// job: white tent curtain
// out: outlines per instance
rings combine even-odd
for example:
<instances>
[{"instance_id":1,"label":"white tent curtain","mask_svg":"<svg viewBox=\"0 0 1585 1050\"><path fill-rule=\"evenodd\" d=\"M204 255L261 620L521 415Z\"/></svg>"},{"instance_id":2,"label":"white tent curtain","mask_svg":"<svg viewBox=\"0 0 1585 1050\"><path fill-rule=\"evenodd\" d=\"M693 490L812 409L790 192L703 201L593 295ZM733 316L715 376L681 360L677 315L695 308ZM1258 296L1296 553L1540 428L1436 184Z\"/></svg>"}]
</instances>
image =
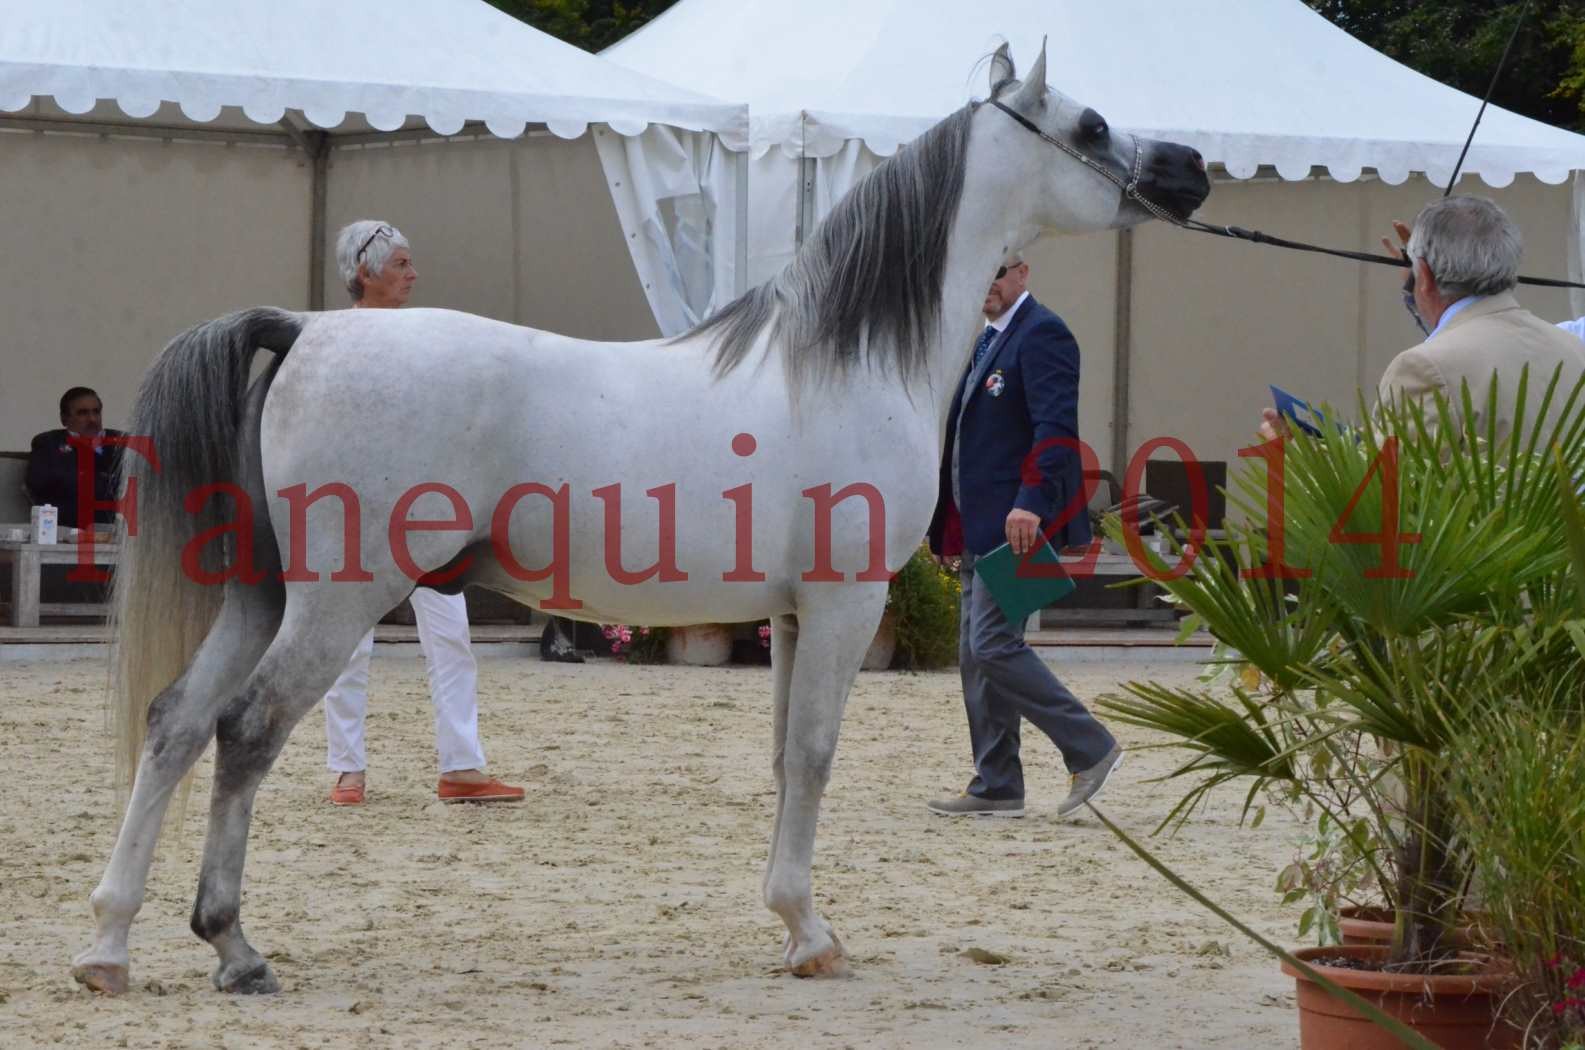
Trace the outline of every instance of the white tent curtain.
<instances>
[{"instance_id":1,"label":"white tent curtain","mask_svg":"<svg viewBox=\"0 0 1585 1050\"><path fill-rule=\"evenodd\" d=\"M740 230L736 198L739 166L747 163L747 155L726 150L718 137L654 124L638 135L624 136L596 128L595 143L634 265L662 334L669 337L685 332L731 300L740 287L736 246Z\"/></svg>"},{"instance_id":2,"label":"white tent curtain","mask_svg":"<svg viewBox=\"0 0 1585 1050\"><path fill-rule=\"evenodd\" d=\"M832 155L800 161L778 149L769 150L750 161L747 282L751 287L778 274L792 259L800 242L850 189L885 159L859 140L848 140ZM810 212L800 215L801 180L812 167L813 192L808 202Z\"/></svg>"}]
</instances>

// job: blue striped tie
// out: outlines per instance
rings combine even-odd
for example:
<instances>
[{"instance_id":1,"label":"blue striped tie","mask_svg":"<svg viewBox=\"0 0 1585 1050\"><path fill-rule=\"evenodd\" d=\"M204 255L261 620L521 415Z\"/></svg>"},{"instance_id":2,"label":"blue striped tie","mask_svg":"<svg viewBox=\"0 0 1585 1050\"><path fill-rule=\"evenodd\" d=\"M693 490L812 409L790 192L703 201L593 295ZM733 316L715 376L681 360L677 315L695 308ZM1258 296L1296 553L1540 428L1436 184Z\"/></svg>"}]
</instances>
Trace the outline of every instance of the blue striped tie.
<instances>
[{"instance_id":1,"label":"blue striped tie","mask_svg":"<svg viewBox=\"0 0 1585 1050\"><path fill-rule=\"evenodd\" d=\"M986 325L975 343L970 371L977 369L997 334L997 330L990 325Z\"/></svg>"}]
</instances>

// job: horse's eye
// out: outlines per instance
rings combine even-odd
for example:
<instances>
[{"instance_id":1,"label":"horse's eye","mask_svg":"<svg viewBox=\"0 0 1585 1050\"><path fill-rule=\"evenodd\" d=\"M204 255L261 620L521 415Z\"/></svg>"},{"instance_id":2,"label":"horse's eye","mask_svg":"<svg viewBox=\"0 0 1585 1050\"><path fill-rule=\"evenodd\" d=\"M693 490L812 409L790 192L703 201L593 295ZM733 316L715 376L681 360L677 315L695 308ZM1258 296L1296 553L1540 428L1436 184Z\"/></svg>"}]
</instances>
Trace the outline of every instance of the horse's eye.
<instances>
[{"instance_id":1,"label":"horse's eye","mask_svg":"<svg viewBox=\"0 0 1585 1050\"><path fill-rule=\"evenodd\" d=\"M1105 140L1110 132L1105 120L1097 113L1092 110L1086 110L1080 117L1080 132L1086 142L1093 143L1099 143Z\"/></svg>"}]
</instances>

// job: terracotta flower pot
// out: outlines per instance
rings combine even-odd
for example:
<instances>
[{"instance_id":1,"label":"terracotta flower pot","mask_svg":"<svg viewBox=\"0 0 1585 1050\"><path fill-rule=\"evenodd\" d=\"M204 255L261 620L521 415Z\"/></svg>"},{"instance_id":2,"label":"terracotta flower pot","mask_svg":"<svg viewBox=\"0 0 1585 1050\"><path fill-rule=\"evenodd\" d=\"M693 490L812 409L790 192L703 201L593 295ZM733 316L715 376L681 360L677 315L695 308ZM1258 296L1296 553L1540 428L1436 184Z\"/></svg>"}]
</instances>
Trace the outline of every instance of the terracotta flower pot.
<instances>
[{"instance_id":1,"label":"terracotta flower pot","mask_svg":"<svg viewBox=\"0 0 1585 1050\"><path fill-rule=\"evenodd\" d=\"M1339 926L1343 945L1391 945L1394 931L1394 915L1391 909L1372 906L1348 906L1339 910ZM1448 946L1461 950L1483 950L1490 947L1490 939L1481 935L1479 914L1465 914L1464 921L1448 932Z\"/></svg>"},{"instance_id":2,"label":"terracotta flower pot","mask_svg":"<svg viewBox=\"0 0 1585 1050\"><path fill-rule=\"evenodd\" d=\"M1368 906L1348 906L1339 910L1339 927L1343 945L1391 945L1394 931L1394 917L1391 909Z\"/></svg>"},{"instance_id":3,"label":"terracotta flower pot","mask_svg":"<svg viewBox=\"0 0 1585 1050\"><path fill-rule=\"evenodd\" d=\"M894 657L897 639L896 632L896 617L892 611L886 611L879 622L875 636L867 650L861 666L863 670L885 670L889 668Z\"/></svg>"},{"instance_id":4,"label":"terracotta flower pot","mask_svg":"<svg viewBox=\"0 0 1585 1050\"><path fill-rule=\"evenodd\" d=\"M717 666L726 664L730 660L732 647L732 630L725 624L702 624L672 629L667 640L667 658L670 663L694 666Z\"/></svg>"},{"instance_id":5,"label":"terracotta flower pot","mask_svg":"<svg viewBox=\"0 0 1585 1050\"><path fill-rule=\"evenodd\" d=\"M1520 1046L1519 1032L1494 1020L1510 978L1481 957L1467 954L1462 957L1483 970L1467 974L1408 974L1317 965L1316 959L1346 957L1380 965L1389 952L1384 946L1352 945L1295 950L1294 955L1320 970L1331 981L1363 997L1446 1050L1509 1050ZM1296 979L1301 1050L1401 1050L1401 1042L1284 962L1283 971Z\"/></svg>"}]
</instances>

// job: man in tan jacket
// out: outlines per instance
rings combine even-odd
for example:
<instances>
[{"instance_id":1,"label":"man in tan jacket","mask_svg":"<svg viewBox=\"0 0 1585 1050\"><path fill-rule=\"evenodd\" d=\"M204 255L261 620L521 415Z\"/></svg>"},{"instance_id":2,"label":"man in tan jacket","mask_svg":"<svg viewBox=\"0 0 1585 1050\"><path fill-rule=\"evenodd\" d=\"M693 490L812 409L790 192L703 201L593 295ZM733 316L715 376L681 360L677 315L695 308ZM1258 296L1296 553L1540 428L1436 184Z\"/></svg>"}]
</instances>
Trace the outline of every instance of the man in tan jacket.
<instances>
[{"instance_id":1,"label":"man in tan jacket","mask_svg":"<svg viewBox=\"0 0 1585 1050\"><path fill-rule=\"evenodd\" d=\"M1555 423L1569 394L1585 375L1585 342L1524 309L1513 296L1522 250L1522 237L1516 225L1496 204L1481 198L1462 196L1443 198L1424 207L1415 220L1407 249L1413 271L1414 310L1430 334L1423 343L1400 354L1391 362L1377 387L1381 402L1423 399L1426 413L1433 412L1432 398L1439 392L1448 399L1456 419L1461 415L1465 385L1468 389L1476 423L1483 432L1490 421L1482 417L1495 385L1495 433L1500 442L1513 429L1522 375L1529 368L1524 397L1525 430L1535 420L1554 375L1560 375L1547 415Z\"/></svg>"},{"instance_id":2,"label":"man in tan jacket","mask_svg":"<svg viewBox=\"0 0 1585 1050\"><path fill-rule=\"evenodd\" d=\"M1570 331L1548 323L1523 308L1513 295L1523 248L1521 232L1499 206L1483 198L1456 196L1437 200L1421 210L1410 233L1401 223L1394 223L1400 235L1408 234L1406 249L1413 271L1413 311L1429 335L1423 343L1401 353L1390 363L1378 386L1379 401L1419 400L1434 426L1434 396L1438 391L1447 398L1456 420L1462 413L1463 387L1467 385L1474 410L1483 416L1492 388L1496 385L1496 434L1502 441L1514 426L1521 375L1528 369L1523 418L1532 423L1555 373L1561 373L1547 415L1554 424L1569 394L1585 374L1585 344ZM1266 408L1259 431L1266 440L1289 430L1275 409ZM1474 420L1484 432L1487 419Z\"/></svg>"}]
</instances>

